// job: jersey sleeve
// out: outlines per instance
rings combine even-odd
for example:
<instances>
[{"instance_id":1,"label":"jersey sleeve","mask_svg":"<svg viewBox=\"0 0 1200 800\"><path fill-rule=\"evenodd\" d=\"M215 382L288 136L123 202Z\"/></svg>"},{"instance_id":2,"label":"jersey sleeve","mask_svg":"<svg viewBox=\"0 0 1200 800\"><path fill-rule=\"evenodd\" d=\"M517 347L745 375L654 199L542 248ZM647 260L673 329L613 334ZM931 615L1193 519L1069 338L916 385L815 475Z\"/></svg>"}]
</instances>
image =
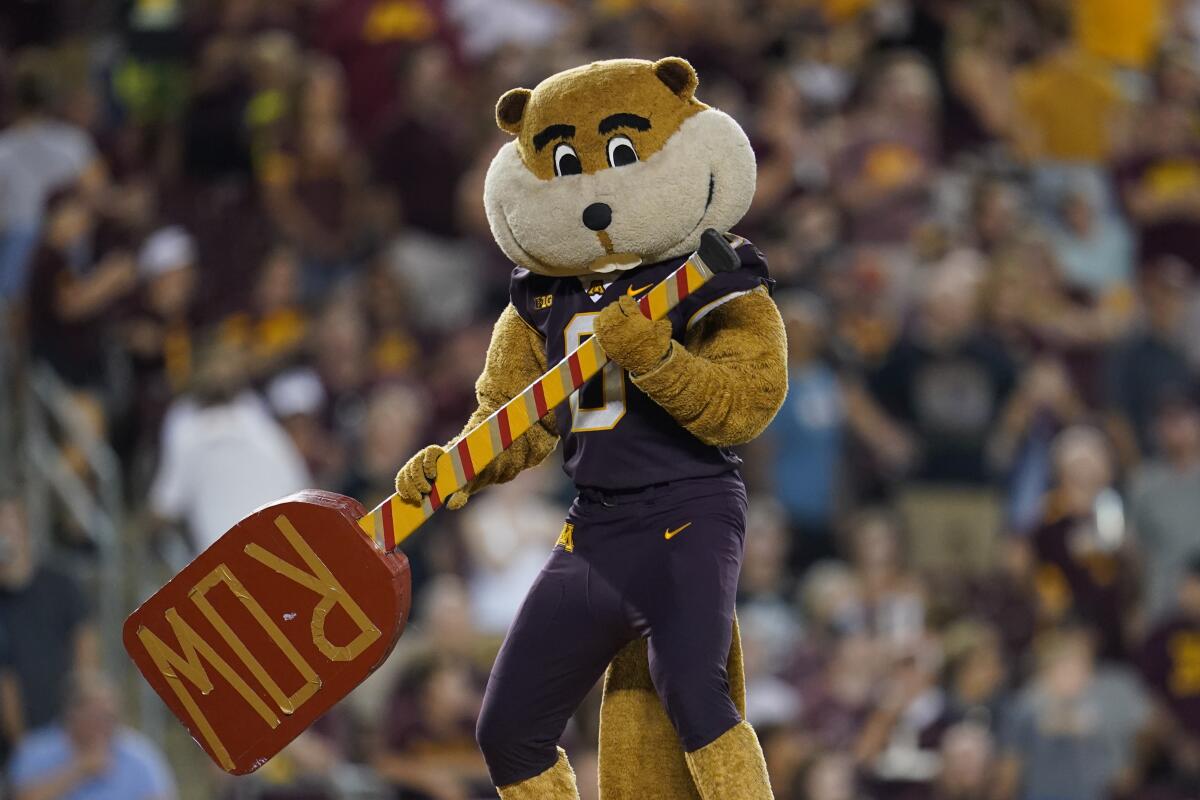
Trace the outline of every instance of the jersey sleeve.
<instances>
[{"instance_id":1,"label":"jersey sleeve","mask_svg":"<svg viewBox=\"0 0 1200 800\"><path fill-rule=\"evenodd\" d=\"M740 263L739 269L729 272L718 273L703 286L684 300L677 309L685 328L689 329L714 309L735 298L748 293L762 286L772 289L774 282L769 276L766 260L762 253L748 240L737 239L733 244Z\"/></svg>"}]
</instances>

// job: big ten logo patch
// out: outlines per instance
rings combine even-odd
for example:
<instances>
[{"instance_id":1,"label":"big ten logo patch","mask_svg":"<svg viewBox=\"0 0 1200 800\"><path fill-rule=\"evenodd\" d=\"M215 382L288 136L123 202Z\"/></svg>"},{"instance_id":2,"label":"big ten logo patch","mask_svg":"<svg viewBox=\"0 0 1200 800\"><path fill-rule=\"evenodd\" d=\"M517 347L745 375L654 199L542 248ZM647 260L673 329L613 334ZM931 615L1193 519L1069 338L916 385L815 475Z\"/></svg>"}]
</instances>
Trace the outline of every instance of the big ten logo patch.
<instances>
[{"instance_id":1,"label":"big ten logo patch","mask_svg":"<svg viewBox=\"0 0 1200 800\"><path fill-rule=\"evenodd\" d=\"M533 297L533 307L537 310L542 310L550 308L553 303L553 294L547 294Z\"/></svg>"},{"instance_id":2,"label":"big ten logo patch","mask_svg":"<svg viewBox=\"0 0 1200 800\"><path fill-rule=\"evenodd\" d=\"M567 553L573 553L574 549L574 540L573 536L574 530L574 524L566 522L563 527L558 538L555 547L561 546Z\"/></svg>"}]
</instances>

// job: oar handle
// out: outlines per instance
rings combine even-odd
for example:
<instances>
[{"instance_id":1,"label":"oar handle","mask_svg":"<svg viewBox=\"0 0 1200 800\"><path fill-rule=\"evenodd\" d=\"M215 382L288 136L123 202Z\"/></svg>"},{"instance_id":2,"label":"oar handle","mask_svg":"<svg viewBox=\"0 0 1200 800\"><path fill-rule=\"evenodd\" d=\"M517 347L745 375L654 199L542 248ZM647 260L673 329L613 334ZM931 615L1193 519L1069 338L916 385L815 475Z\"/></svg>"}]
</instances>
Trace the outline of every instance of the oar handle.
<instances>
[{"instance_id":1,"label":"oar handle","mask_svg":"<svg viewBox=\"0 0 1200 800\"><path fill-rule=\"evenodd\" d=\"M419 506L404 502L394 493L359 521L360 528L389 553L414 532L455 492L465 488L470 481L513 442L600 371L609 360L594 337L590 337L528 387L478 425L452 442L436 463L437 477ZM683 264L638 300L642 312L651 320L659 320L718 273L735 270L740 262L730 243L714 229L708 229L702 234L699 249Z\"/></svg>"}]
</instances>

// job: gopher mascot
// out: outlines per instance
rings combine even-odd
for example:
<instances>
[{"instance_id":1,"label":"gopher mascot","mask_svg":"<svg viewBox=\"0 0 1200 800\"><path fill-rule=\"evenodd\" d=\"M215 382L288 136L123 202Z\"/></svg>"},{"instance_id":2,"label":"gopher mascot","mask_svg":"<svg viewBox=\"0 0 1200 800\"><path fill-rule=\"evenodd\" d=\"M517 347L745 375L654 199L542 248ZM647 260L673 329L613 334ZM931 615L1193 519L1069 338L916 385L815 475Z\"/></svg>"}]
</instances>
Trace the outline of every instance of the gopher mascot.
<instances>
[{"instance_id":1,"label":"gopher mascot","mask_svg":"<svg viewBox=\"0 0 1200 800\"><path fill-rule=\"evenodd\" d=\"M540 463L563 441L565 470L579 488L560 537L510 630L491 672L476 736L494 781L505 800L564 800L578 797L573 771L557 743L571 715L607 668L601 717L600 790L604 800L758 800L772 797L762 751L752 728L743 720L744 686L734 607L745 532L746 494L731 447L751 440L767 426L786 395L785 336L762 255L749 243L727 234L741 268L717 275L657 323L641 315L635 298L667 276L695 249L705 228L728 231L748 209L755 187L755 160L746 135L730 117L696 99L697 76L688 61L602 61L554 75L533 89L511 89L497 102L497 124L515 139L501 148L486 176L484 199L492 233L514 264L508 306L496 322L468 429L484 420L590 335L595 337L612 362L568 401L540 421L445 504L460 509L470 494ZM443 448L434 444L417 454L396 476L402 500L416 504L429 492Z\"/></svg>"}]
</instances>

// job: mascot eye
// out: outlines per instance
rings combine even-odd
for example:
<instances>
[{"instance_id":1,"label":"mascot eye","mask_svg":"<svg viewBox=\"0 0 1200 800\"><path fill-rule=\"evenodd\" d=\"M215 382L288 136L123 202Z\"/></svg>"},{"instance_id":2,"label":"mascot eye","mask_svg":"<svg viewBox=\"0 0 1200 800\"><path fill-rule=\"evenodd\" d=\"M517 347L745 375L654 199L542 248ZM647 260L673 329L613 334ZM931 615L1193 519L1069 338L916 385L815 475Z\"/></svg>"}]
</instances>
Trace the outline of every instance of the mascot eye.
<instances>
[{"instance_id":1,"label":"mascot eye","mask_svg":"<svg viewBox=\"0 0 1200 800\"><path fill-rule=\"evenodd\" d=\"M634 163L639 160L635 149L630 139L623 135L617 135L608 141L607 150L608 161L611 166L618 167Z\"/></svg>"},{"instance_id":2,"label":"mascot eye","mask_svg":"<svg viewBox=\"0 0 1200 800\"><path fill-rule=\"evenodd\" d=\"M581 174L583 170L580 160L574 148L565 143L560 143L554 149L554 162L555 174L559 176Z\"/></svg>"}]
</instances>

